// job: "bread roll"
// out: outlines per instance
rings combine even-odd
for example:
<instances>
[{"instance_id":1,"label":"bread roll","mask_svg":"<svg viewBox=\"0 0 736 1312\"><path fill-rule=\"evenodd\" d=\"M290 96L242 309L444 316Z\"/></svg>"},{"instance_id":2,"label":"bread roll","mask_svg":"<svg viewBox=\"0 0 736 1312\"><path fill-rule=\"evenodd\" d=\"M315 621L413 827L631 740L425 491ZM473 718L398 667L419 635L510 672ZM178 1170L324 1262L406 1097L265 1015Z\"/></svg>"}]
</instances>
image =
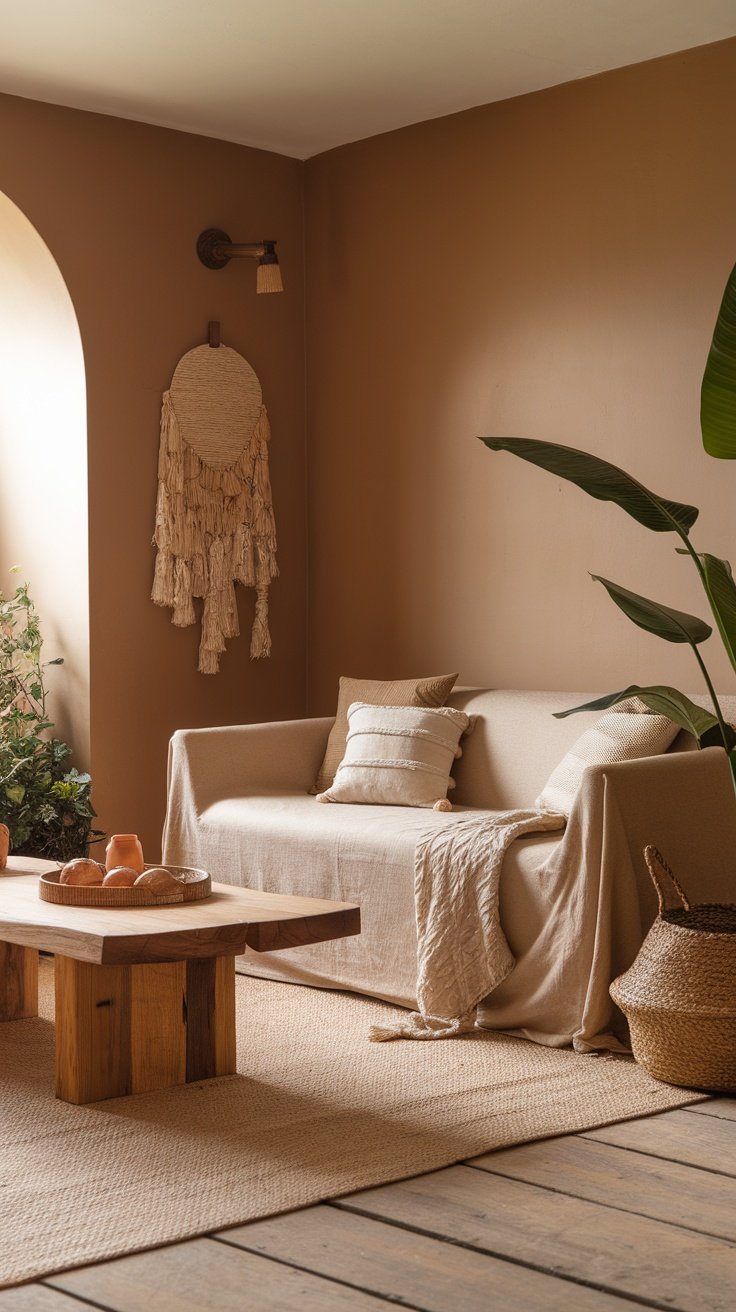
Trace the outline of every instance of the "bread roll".
<instances>
[{"instance_id":1,"label":"bread roll","mask_svg":"<svg viewBox=\"0 0 736 1312\"><path fill-rule=\"evenodd\" d=\"M103 872L98 863L90 859L78 858L67 863L61 871L59 878L60 884L79 885L100 885L103 881Z\"/></svg>"},{"instance_id":2,"label":"bread roll","mask_svg":"<svg viewBox=\"0 0 736 1312\"><path fill-rule=\"evenodd\" d=\"M182 893L182 885L169 870L161 867L149 869L135 879L135 887L146 889L156 895Z\"/></svg>"},{"instance_id":3,"label":"bread roll","mask_svg":"<svg viewBox=\"0 0 736 1312\"><path fill-rule=\"evenodd\" d=\"M103 886L114 887L132 887L138 878L138 872L129 867L119 866L109 871L102 880Z\"/></svg>"}]
</instances>

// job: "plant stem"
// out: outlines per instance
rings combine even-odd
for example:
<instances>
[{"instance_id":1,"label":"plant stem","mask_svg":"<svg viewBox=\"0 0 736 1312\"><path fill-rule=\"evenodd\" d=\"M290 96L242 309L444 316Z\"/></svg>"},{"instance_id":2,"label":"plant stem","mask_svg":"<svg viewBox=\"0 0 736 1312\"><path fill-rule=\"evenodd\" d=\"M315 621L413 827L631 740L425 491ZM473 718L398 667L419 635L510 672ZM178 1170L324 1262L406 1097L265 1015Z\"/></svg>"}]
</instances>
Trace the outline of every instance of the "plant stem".
<instances>
[{"instance_id":1,"label":"plant stem","mask_svg":"<svg viewBox=\"0 0 736 1312\"><path fill-rule=\"evenodd\" d=\"M24 765L28 763L28 758L20 758L12 767L7 774L0 779L0 785L5 785L12 777L14 773Z\"/></svg>"},{"instance_id":2,"label":"plant stem","mask_svg":"<svg viewBox=\"0 0 736 1312\"><path fill-rule=\"evenodd\" d=\"M698 649L697 645L693 644L693 649L711 698L718 723L725 751L730 752L723 715L711 680L704 662Z\"/></svg>"},{"instance_id":3,"label":"plant stem","mask_svg":"<svg viewBox=\"0 0 736 1312\"><path fill-rule=\"evenodd\" d=\"M697 645L693 643L693 649L707 687L718 723L725 750L730 760L730 753L724 719L716 693L704 662L701 656ZM692 545L686 531L678 528L679 535L684 543L688 553L695 564L702 585L712 609L704 569L699 555ZM718 616L714 614L718 624Z\"/></svg>"}]
</instances>

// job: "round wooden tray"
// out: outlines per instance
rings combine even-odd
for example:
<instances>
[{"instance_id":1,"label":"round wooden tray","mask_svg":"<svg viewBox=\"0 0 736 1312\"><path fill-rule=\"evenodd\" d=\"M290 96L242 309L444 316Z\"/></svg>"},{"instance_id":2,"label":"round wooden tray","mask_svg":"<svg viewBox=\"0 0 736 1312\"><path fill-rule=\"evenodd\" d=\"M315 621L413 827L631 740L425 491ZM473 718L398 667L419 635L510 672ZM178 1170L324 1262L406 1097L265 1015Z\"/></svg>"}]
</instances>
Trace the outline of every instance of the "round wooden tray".
<instances>
[{"instance_id":1,"label":"round wooden tray","mask_svg":"<svg viewBox=\"0 0 736 1312\"><path fill-rule=\"evenodd\" d=\"M107 887L100 885L68 885L59 883L60 869L39 876L39 899L56 904L102 908L121 908L163 906L202 900L211 895L211 880L209 874L199 869L175 866L165 866L181 882L181 892L157 896L145 888ZM159 868L147 864L145 869Z\"/></svg>"}]
</instances>

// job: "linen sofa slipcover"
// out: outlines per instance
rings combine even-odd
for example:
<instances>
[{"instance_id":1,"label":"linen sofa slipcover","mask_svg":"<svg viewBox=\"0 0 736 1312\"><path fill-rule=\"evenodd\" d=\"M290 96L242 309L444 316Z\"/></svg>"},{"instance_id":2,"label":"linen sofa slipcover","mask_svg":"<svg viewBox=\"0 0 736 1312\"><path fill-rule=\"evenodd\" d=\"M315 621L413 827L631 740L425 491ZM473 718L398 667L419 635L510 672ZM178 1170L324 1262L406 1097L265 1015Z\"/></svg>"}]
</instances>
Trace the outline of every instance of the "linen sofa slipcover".
<instances>
[{"instance_id":1,"label":"linen sofa slipcover","mask_svg":"<svg viewBox=\"0 0 736 1312\"><path fill-rule=\"evenodd\" d=\"M360 903L362 935L315 946L240 958L239 969L263 977L362 992L412 1009L416 1004L416 934L414 914L414 846L420 832L455 823L459 814L530 807L555 765L597 715L591 712L556 721L551 713L590 698L588 694L460 689L447 702L478 718L454 770L453 813L370 805L320 805L308 792L319 770L332 718L177 732L171 741L164 861L207 868L215 880L256 888ZM479 1023L559 1047L571 1043L581 1051L627 1043L625 1023L607 994L610 981L629 967L655 915L656 897L641 854L646 843L657 843L696 901L735 901L736 806L728 761L721 750L692 751L693 742L682 733L665 756L588 769L564 834L542 834L515 841L504 860L500 893L501 922L517 964L508 978L479 1007ZM736 699L723 699L727 718L736 717Z\"/></svg>"}]
</instances>

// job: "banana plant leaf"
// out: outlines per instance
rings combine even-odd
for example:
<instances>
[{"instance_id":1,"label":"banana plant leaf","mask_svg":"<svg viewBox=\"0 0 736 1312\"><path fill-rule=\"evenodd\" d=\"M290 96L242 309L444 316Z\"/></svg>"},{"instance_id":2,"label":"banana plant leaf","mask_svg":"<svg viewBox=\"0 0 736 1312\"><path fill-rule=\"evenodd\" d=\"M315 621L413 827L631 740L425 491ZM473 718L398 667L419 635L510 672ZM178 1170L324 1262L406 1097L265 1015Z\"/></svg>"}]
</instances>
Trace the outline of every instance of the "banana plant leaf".
<instances>
[{"instance_id":1,"label":"banana plant leaf","mask_svg":"<svg viewBox=\"0 0 736 1312\"><path fill-rule=\"evenodd\" d=\"M697 617L674 609L630 591L600 576L590 575L594 580L601 582L616 605L639 627L669 642L686 643L696 646L712 635L712 628Z\"/></svg>"},{"instance_id":2,"label":"banana plant leaf","mask_svg":"<svg viewBox=\"0 0 736 1312\"><path fill-rule=\"evenodd\" d=\"M699 748L712 747L724 747L724 740L720 728L716 725L699 738ZM724 726L727 748L731 761L732 772L736 764L733 757L734 748L736 748L736 730L727 722ZM736 782L736 772L734 777Z\"/></svg>"},{"instance_id":3,"label":"banana plant leaf","mask_svg":"<svg viewBox=\"0 0 736 1312\"><path fill-rule=\"evenodd\" d=\"M573 448L531 439L504 437L497 438L481 437L481 441L492 451L505 450L562 478L575 484L595 499L613 502L641 524L655 532L676 532L684 539L700 513L697 508L660 497L615 465Z\"/></svg>"},{"instance_id":4,"label":"banana plant leaf","mask_svg":"<svg viewBox=\"0 0 736 1312\"><path fill-rule=\"evenodd\" d=\"M701 391L701 432L706 452L715 458L736 459L736 266L728 279L716 322L713 338L706 364Z\"/></svg>"},{"instance_id":5,"label":"banana plant leaf","mask_svg":"<svg viewBox=\"0 0 736 1312\"><path fill-rule=\"evenodd\" d=\"M729 562L703 552L700 557L703 568L705 586L714 616L728 656L732 666L736 671L736 587Z\"/></svg>"},{"instance_id":6,"label":"banana plant leaf","mask_svg":"<svg viewBox=\"0 0 736 1312\"><path fill-rule=\"evenodd\" d=\"M622 691L598 698L588 703L555 713L555 718L563 718L582 711L606 710L632 697L639 697L652 711L666 716L696 738L700 744L704 736L714 729L718 729L718 722L715 716L697 705L676 689L666 686L653 686L643 687L632 685ZM720 736L717 741L721 743Z\"/></svg>"}]
</instances>

